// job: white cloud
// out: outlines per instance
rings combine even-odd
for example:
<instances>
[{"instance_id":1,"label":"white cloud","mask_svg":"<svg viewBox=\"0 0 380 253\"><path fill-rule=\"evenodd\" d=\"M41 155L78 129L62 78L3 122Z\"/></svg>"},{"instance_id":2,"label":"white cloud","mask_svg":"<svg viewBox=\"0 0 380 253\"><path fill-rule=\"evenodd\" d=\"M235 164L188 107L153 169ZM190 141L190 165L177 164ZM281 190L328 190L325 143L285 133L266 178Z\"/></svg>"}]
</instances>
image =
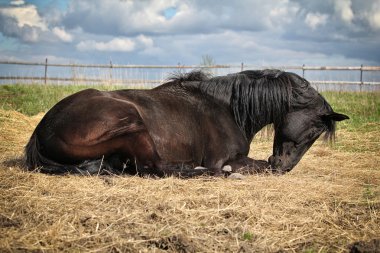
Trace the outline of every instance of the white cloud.
<instances>
[{"instance_id":1,"label":"white cloud","mask_svg":"<svg viewBox=\"0 0 380 253\"><path fill-rule=\"evenodd\" d=\"M213 1L195 0L188 1L174 0L93 0L67 1L69 7L64 10L43 4L44 8L39 8L41 1L34 1L36 6L25 0L8 0L8 6L0 5L0 39L16 42L21 50L15 53L29 58L33 55L54 55L91 62L103 61L104 57L103 53L120 63L153 64L199 64L202 55L208 54L214 57L217 63L264 63L273 65L289 63L300 64L332 62L331 58L342 56L339 61L345 63L344 60L355 59L379 62L380 54L376 44L380 39L380 0L330 0L320 1L298 0L241 0L237 1L221 0L216 5ZM121 52L128 52L128 60ZM1 56L7 50L0 48ZM97 54L89 54L90 49ZM58 43L62 41L76 43Z\"/></svg>"},{"instance_id":2,"label":"white cloud","mask_svg":"<svg viewBox=\"0 0 380 253\"><path fill-rule=\"evenodd\" d=\"M135 36L138 34L144 34L153 35L158 34L162 35L173 34L199 34L212 32L228 29L250 31L262 30L268 28L280 28L293 21L299 9L299 5L290 0L244 0L231 2L227 0L221 0L217 5L213 2L198 0L189 1L171 0L157 0L129 1L111 0L107 1L97 0L83 0L79 1L72 1L69 9L63 18L64 26L70 29L77 27L82 27L84 31L93 34ZM175 9L175 15L168 19L164 12L169 9Z\"/></svg>"},{"instance_id":3,"label":"white cloud","mask_svg":"<svg viewBox=\"0 0 380 253\"><path fill-rule=\"evenodd\" d=\"M135 42L128 38L116 38L106 42L97 42L93 40L89 40L83 41L77 44L76 48L81 51L89 51L93 50L100 51L114 51L129 52L134 50L135 48Z\"/></svg>"},{"instance_id":4,"label":"white cloud","mask_svg":"<svg viewBox=\"0 0 380 253\"><path fill-rule=\"evenodd\" d=\"M376 29L380 29L380 11L376 11L378 12L375 12L371 15L369 17L369 22L372 28Z\"/></svg>"},{"instance_id":5,"label":"white cloud","mask_svg":"<svg viewBox=\"0 0 380 253\"><path fill-rule=\"evenodd\" d=\"M65 42L71 42L73 39L73 37L70 33L66 32L64 28L60 27L54 27L52 30L53 34L54 34L61 40Z\"/></svg>"},{"instance_id":6,"label":"white cloud","mask_svg":"<svg viewBox=\"0 0 380 253\"><path fill-rule=\"evenodd\" d=\"M12 1L9 6L5 7L0 7L0 32L6 36L18 38L25 42L36 42L40 40L42 34L48 31L48 27L44 19L39 14L35 5L27 5L22 1Z\"/></svg>"},{"instance_id":7,"label":"white cloud","mask_svg":"<svg viewBox=\"0 0 380 253\"><path fill-rule=\"evenodd\" d=\"M346 23L351 23L354 18L354 14L351 7L352 5L351 0L335 0L334 3L334 7L336 12L342 20Z\"/></svg>"},{"instance_id":8,"label":"white cloud","mask_svg":"<svg viewBox=\"0 0 380 253\"><path fill-rule=\"evenodd\" d=\"M147 32L152 33L159 33L165 31L169 23L173 22L178 15L173 16L169 21L165 16L164 11L171 7L177 7L179 12L181 5L178 0L165 0L129 1L111 0L107 1L99 0L82 0L80 1L71 1L69 8L63 19L65 26L70 28L81 27L84 31L96 34L102 33L109 35L134 35Z\"/></svg>"},{"instance_id":9,"label":"white cloud","mask_svg":"<svg viewBox=\"0 0 380 253\"><path fill-rule=\"evenodd\" d=\"M22 0L14 0L10 2L11 5L20 6L18 5L23 5L26 3Z\"/></svg>"},{"instance_id":10,"label":"white cloud","mask_svg":"<svg viewBox=\"0 0 380 253\"><path fill-rule=\"evenodd\" d=\"M368 20L369 25L375 30L379 30L380 28L380 1L376 2L374 2L369 11L365 13L364 17Z\"/></svg>"},{"instance_id":11,"label":"white cloud","mask_svg":"<svg viewBox=\"0 0 380 253\"><path fill-rule=\"evenodd\" d=\"M309 13L306 15L305 22L308 26L314 30L319 26L325 25L327 21L328 17L328 15L327 14L323 14L316 12L318 13Z\"/></svg>"},{"instance_id":12,"label":"white cloud","mask_svg":"<svg viewBox=\"0 0 380 253\"><path fill-rule=\"evenodd\" d=\"M28 26L38 28L44 31L48 29L46 24L39 14L37 10L37 7L33 5L26 5L24 6L13 6L5 8L1 8L0 10L0 14L7 17L13 18L17 21L17 25L21 28L21 27ZM19 3L19 1L16 2Z\"/></svg>"},{"instance_id":13,"label":"white cloud","mask_svg":"<svg viewBox=\"0 0 380 253\"><path fill-rule=\"evenodd\" d=\"M147 36L143 35L139 35L136 39L136 41L142 44L143 46L148 48L153 47L154 44L153 39Z\"/></svg>"},{"instance_id":14,"label":"white cloud","mask_svg":"<svg viewBox=\"0 0 380 253\"><path fill-rule=\"evenodd\" d=\"M113 39L105 42L103 42L92 40L86 40L81 42L76 45L76 48L80 51L87 51L91 50L102 51L129 52L139 50L145 50L154 48L154 42L152 38L148 36L142 34L134 38L118 37Z\"/></svg>"},{"instance_id":15,"label":"white cloud","mask_svg":"<svg viewBox=\"0 0 380 253\"><path fill-rule=\"evenodd\" d=\"M299 6L294 4L292 4L287 0L281 0L283 1L279 1L270 8L269 15L270 20L269 20L273 27L282 26L287 24L291 22L299 11ZM263 14L262 18L266 19L267 18Z\"/></svg>"}]
</instances>

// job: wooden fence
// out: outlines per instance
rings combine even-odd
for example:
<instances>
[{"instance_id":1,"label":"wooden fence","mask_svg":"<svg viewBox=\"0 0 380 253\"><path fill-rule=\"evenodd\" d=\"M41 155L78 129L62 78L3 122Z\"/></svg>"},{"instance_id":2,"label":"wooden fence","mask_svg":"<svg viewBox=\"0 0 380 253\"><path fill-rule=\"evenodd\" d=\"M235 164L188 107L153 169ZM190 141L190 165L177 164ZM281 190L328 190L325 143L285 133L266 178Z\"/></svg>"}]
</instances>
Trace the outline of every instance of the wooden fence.
<instances>
[{"instance_id":1,"label":"wooden fence","mask_svg":"<svg viewBox=\"0 0 380 253\"><path fill-rule=\"evenodd\" d=\"M79 83L77 82L85 82L98 83L103 82L128 83L133 84L144 83L159 84L164 80L151 79L147 78L141 79L131 78L121 79L113 78L112 71L115 69L135 69L148 70L155 69L182 70L201 69L210 71L222 69L223 70L236 70L233 72L241 71L248 69L259 69L272 68L290 71L298 71L300 75L305 76L305 72L322 71L356 71L359 75L356 81L348 80L308 80L313 84L334 84L369 85L380 85L380 66L353 66L349 67L339 66L265 66L259 66L247 65L243 63L239 65L215 65L211 66L189 65L126 65L108 64L67 64L49 63L47 58L44 62L9 61L0 61L0 65L38 66L45 68L42 76L33 76L29 75L25 76L21 75L5 75L0 72L0 80L23 80L40 81L44 83L58 81ZM105 69L109 69L109 75L105 78L94 77L90 76L81 77L73 76L67 77L49 76L49 69L50 67L67 68L82 68ZM379 75L375 79L377 80L368 81L363 78L365 72L377 72Z\"/></svg>"}]
</instances>

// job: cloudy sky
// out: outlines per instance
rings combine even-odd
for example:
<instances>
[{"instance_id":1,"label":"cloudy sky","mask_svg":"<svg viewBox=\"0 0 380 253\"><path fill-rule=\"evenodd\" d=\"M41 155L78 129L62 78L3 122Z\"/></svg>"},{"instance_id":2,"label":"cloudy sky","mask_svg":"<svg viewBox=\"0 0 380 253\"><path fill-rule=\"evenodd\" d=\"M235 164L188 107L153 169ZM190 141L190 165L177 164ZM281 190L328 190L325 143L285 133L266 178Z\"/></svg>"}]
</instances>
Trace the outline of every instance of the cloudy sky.
<instances>
[{"instance_id":1,"label":"cloudy sky","mask_svg":"<svg viewBox=\"0 0 380 253\"><path fill-rule=\"evenodd\" d=\"M299 0L214 0L47 0L0 0L0 60L44 61L46 57L53 63L108 63L111 59L114 64L199 64L203 55L210 55L217 64L250 64L259 66L276 65L380 65L380 0L325 0L321 1Z\"/></svg>"}]
</instances>

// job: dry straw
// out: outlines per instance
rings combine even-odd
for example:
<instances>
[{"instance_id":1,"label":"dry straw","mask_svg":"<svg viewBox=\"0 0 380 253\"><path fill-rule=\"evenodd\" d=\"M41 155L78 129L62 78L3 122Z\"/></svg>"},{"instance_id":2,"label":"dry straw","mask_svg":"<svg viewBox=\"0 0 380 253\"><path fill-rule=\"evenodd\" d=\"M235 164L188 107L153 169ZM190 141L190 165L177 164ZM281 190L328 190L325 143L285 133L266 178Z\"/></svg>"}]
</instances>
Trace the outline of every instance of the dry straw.
<instances>
[{"instance_id":1,"label":"dry straw","mask_svg":"<svg viewBox=\"0 0 380 253\"><path fill-rule=\"evenodd\" d=\"M27 251L44 252L242 252L334 252L347 251L349 244L359 241L369 241L380 237L380 159L378 155L380 139L380 130L369 132L360 142L356 132L340 132L337 144L333 147L318 141L291 173L281 176L252 175L243 180L204 177L186 180L171 177L162 179L125 176L97 176L91 177L71 176L53 176L23 171L21 158L23 147L41 116L28 117L16 112L0 110L0 252L21 252ZM267 158L271 149L271 139L262 135L252 146L251 154L257 158Z\"/></svg>"}]
</instances>

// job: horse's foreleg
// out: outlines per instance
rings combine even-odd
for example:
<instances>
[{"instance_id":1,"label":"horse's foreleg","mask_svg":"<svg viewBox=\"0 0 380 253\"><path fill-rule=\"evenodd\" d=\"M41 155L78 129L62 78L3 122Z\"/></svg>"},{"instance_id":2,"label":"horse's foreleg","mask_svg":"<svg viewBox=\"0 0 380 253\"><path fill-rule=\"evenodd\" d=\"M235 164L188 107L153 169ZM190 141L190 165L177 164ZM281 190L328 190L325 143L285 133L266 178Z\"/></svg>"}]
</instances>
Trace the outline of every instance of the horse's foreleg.
<instances>
[{"instance_id":1,"label":"horse's foreleg","mask_svg":"<svg viewBox=\"0 0 380 253\"><path fill-rule=\"evenodd\" d=\"M246 174L250 174L265 173L270 171L270 165L267 161L261 160L255 160L251 158L247 157L240 157L237 159L228 161L226 164L231 166L231 171L228 171L228 168L226 172L237 173Z\"/></svg>"}]
</instances>

